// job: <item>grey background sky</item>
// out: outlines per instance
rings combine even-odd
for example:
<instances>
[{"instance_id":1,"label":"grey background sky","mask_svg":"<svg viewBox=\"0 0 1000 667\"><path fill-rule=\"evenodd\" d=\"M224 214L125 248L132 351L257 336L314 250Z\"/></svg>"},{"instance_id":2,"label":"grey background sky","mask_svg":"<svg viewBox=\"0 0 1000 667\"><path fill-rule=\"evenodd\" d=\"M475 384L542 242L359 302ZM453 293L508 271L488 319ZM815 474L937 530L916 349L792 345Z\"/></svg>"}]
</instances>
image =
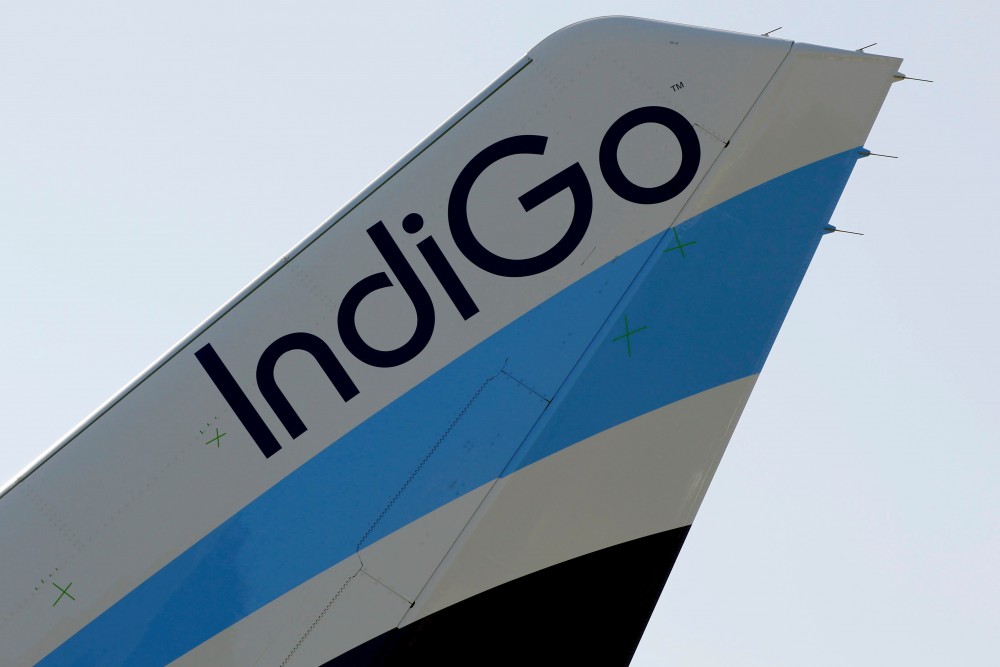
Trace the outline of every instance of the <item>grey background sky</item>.
<instances>
[{"instance_id":1,"label":"grey background sky","mask_svg":"<svg viewBox=\"0 0 1000 667\"><path fill-rule=\"evenodd\" d=\"M878 42L870 51L905 57L903 72L937 82L895 84L867 146L902 158L861 160L832 222L866 236L826 236L796 299L633 663L637 665L996 665L1000 640L1000 451L995 427L1000 369L997 298L996 150L990 137L998 115L997 5L989 3L640 2L369 3L249 2L7 2L0 4L0 239L4 251L0 297L5 325L0 330L0 479L9 479L383 171L544 36L564 25L593 15L626 14L754 33L784 26L775 36L851 49ZM582 586L629 586L629 572L617 572Z\"/></svg>"}]
</instances>

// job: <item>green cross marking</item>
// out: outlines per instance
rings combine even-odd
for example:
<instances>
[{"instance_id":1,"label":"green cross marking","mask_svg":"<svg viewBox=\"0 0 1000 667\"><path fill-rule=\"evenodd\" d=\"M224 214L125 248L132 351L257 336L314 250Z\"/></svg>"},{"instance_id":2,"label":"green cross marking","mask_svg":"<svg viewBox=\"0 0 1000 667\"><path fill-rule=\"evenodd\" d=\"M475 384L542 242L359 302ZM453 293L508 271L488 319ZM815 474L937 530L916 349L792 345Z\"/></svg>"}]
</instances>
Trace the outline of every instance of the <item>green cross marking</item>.
<instances>
[{"instance_id":1,"label":"green cross marking","mask_svg":"<svg viewBox=\"0 0 1000 667\"><path fill-rule=\"evenodd\" d=\"M626 342L628 358L632 358L630 337L635 334L647 328L645 325L634 330L630 330L627 315L624 316L625 326L625 334L612 339L612 342L616 342L624 338Z\"/></svg>"},{"instance_id":2,"label":"green cross marking","mask_svg":"<svg viewBox=\"0 0 1000 667\"><path fill-rule=\"evenodd\" d=\"M71 587L72 583L68 584L65 589L61 588L53 582L53 586L57 588L60 592L59 596L53 604L53 607L65 596L75 601L75 597L68 593L68 589Z\"/></svg>"},{"instance_id":3,"label":"green cross marking","mask_svg":"<svg viewBox=\"0 0 1000 667\"><path fill-rule=\"evenodd\" d=\"M668 248L663 251L664 253L675 250L680 250L682 258L687 256L684 251L684 247L690 246L695 244L697 242L681 243L679 236L675 227L672 227L671 230L673 232L677 245Z\"/></svg>"},{"instance_id":4,"label":"green cross marking","mask_svg":"<svg viewBox=\"0 0 1000 667\"><path fill-rule=\"evenodd\" d=\"M228 434L224 433L220 433L218 428L216 428L215 431L216 434L214 438L211 439L204 444L209 445L215 441L218 449L221 445L221 438Z\"/></svg>"}]
</instances>

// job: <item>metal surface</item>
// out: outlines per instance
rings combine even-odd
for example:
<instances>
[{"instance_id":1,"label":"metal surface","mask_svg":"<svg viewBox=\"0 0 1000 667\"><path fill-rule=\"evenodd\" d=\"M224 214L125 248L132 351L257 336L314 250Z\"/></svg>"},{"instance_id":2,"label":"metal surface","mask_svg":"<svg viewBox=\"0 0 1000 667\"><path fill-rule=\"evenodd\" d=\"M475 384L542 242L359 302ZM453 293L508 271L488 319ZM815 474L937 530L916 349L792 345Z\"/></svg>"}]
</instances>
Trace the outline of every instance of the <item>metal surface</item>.
<instances>
[{"instance_id":1,"label":"metal surface","mask_svg":"<svg viewBox=\"0 0 1000 667\"><path fill-rule=\"evenodd\" d=\"M412 152L10 485L0 499L0 544L0 643L14 664L203 664L316 665L477 594L573 558L690 524L900 62L896 59L635 19L611 18L575 24L546 39Z\"/></svg>"}]
</instances>

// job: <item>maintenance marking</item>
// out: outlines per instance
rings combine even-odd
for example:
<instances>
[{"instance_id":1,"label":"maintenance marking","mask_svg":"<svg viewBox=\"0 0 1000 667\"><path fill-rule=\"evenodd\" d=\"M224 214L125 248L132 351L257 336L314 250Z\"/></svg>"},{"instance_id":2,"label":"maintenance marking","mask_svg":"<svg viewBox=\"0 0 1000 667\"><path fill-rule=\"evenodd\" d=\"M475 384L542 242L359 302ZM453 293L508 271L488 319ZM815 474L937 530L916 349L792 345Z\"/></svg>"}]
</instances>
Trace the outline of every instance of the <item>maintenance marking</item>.
<instances>
[{"instance_id":1,"label":"maintenance marking","mask_svg":"<svg viewBox=\"0 0 1000 667\"><path fill-rule=\"evenodd\" d=\"M668 248L663 251L664 253L675 250L679 250L682 257L686 257L686 255L683 248L694 245L698 242L694 241L686 243L682 243L680 239L677 231L675 227L671 229L673 232L677 245Z\"/></svg>"},{"instance_id":2,"label":"maintenance marking","mask_svg":"<svg viewBox=\"0 0 1000 667\"><path fill-rule=\"evenodd\" d=\"M58 603L64 596L70 599L75 601L77 599L67 591L72 585L71 581L64 589L53 582L52 585L60 591L60 594L52 605L54 608Z\"/></svg>"},{"instance_id":3,"label":"maintenance marking","mask_svg":"<svg viewBox=\"0 0 1000 667\"><path fill-rule=\"evenodd\" d=\"M212 438L204 443L205 445L209 445L214 442L217 446L217 448L221 447L221 438L227 435L227 433L220 433L219 429L215 427L215 437Z\"/></svg>"},{"instance_id":4,"label":"maintenance marking","mask_svg":"<svg viewBox=\"0 0 1000 667\"><path fill-rule=\"evenodd\" d=\"M612 342L616 342L620 340L625 339L627 347L627 354L630 359L632 357L631 346L631 342L630 340L631 336L649 327L645 325L634 330L630 330L627 315L624 316L625 328L625 334L612 339Z\"/></svg>"}]
</instances>

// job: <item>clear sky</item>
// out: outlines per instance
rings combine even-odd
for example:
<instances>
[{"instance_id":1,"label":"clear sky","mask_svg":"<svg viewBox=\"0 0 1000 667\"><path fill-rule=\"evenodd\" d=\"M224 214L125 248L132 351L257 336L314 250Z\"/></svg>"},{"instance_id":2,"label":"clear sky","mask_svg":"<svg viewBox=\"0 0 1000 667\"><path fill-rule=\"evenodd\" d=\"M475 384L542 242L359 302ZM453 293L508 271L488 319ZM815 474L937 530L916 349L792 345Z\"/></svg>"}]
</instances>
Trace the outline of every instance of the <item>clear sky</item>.
<instances>
[{"instance_id":1,"label":"clear sky","mask_svg":"<svg viewBox=\"0 0 1000 667\"><path fill-rule=\"evenodd\" d=\"M936 82L895 84L867 145L900 159L868 158L859 162L832 223L866 236L830 235L823 240L642 642L633 665L995 665L1000 612L1000 450L995 425L998 408L998 225L989 202L999 190L992 134L998 107L998 7L993 3L764 2L456 2L356 3L179 1L168 3L7 1L0 4L0 224L3 253L0 295L5 325L0 330L0 480L12 477L326 218L546 35L573 21L606 14L626 14L757 34L783 25L774 36L852 49L879 42L868 51L904 57L904 73ZM627 570L581 586L630 585Z\"/></svg>"}]
</instances>

